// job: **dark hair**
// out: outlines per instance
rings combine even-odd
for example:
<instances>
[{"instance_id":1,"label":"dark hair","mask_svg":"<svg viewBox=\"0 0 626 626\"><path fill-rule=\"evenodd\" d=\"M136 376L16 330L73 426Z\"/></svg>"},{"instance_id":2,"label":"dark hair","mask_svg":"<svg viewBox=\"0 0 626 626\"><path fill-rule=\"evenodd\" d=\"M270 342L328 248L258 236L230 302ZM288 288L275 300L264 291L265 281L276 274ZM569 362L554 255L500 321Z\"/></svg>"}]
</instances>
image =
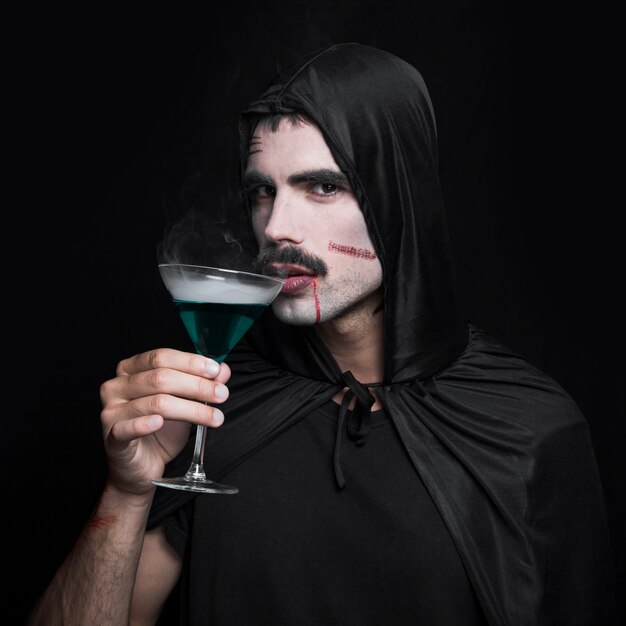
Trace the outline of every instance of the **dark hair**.
<instances>
[{"instance_id":1,"label":"dark hair","mask_svg":"<svg viewBox=\"0 0 626 626\"><path fill-rule=\"evenodd\" d=\"M289 112L283 112L256 114L251 118L249 128L252 129L251 135L255 130L268 128L273 132L277 131L282 120L286 119L290 122L292 126L299 126L307 124L312 124L315 122L306 113L299 111L293 111Z\"/></svg>"},{"instance_id":2,"label":"dark hair","mask_svg":"<svg viewBox=\"0 0 626 626\"><path fill-rule=\"evenodd\" d=\"M283 120L287 120L293 126L300 126L308 124L315 124L314 120L308 115L301 111L287 111L283 112L263 113L247 113L243 118L243 122L240 126L240 148L243 159L242 164L245 170L248 157L248 153L251 140L257 130L269 129L272 132L276 132Z\"/></svg>"}]
</instances>

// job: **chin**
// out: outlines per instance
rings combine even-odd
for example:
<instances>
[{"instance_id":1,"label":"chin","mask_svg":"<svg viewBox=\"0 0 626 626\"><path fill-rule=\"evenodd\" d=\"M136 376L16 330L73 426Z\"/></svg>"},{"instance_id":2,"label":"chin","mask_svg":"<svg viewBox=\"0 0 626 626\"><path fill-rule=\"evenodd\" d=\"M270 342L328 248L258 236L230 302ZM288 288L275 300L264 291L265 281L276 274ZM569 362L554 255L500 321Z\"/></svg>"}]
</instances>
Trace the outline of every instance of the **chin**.
<instances>
[{"instance_id":1,"label":"chin","mask_svg":"<svg viewBox=\"0 0 626 626\"><path fill-rule=\"evenodd\" d=\"M316 316L315 311L301 310L300 307L281 306L281 303L274 302L272 305L273 312L276 318L284 324L296 326L310 326L316 324Z\"/></svg>"}]
</instances>

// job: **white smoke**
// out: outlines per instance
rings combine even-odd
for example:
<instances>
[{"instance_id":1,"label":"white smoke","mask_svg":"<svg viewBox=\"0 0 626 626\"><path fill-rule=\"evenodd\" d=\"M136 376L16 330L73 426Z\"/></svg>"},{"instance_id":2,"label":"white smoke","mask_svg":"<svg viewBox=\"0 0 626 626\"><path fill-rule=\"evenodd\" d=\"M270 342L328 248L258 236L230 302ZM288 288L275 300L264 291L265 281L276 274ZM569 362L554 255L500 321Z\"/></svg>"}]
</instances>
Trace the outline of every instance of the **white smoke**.
<instances>
[{"instance_id":1,"label":"white smoke","mask_svg":"<svg viewBox=\"0 0 626 626\"><path fill-rule=\"evenodd\" d=\"M165 230L165 234L157 249L157 258L159 263L182 263L248 271L252 271L252 260L256 251L251 235L248 213L242 197L235 193L230 193L218 200L211 201L210 194L202 187L204 181L200 181L191 192L191 198L183 197L183 205L182 214L175 219L171 219Z\"/></svg>"}]
</instances>

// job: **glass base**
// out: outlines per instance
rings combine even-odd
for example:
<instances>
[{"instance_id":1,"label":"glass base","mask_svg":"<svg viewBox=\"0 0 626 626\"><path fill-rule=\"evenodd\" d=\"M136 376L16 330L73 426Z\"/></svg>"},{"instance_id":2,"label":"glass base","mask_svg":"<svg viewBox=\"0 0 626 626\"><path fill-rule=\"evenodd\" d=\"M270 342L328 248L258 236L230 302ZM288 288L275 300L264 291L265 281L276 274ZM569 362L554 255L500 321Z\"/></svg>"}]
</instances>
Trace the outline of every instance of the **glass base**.
<instances>
[{"instance_id":1,"label":"glass base","mask_svg":"<svg viewBox=\"0 0 626 626\"><path fill-rule=\"evenodd\" d=\"M150 481L155 485L168 488L199 493L211 493L234 494L238 493L238 488L214 482L207 479L199 480L193 480L183 476L179 477L164 478Z\"/></svg>"}]
</instances>

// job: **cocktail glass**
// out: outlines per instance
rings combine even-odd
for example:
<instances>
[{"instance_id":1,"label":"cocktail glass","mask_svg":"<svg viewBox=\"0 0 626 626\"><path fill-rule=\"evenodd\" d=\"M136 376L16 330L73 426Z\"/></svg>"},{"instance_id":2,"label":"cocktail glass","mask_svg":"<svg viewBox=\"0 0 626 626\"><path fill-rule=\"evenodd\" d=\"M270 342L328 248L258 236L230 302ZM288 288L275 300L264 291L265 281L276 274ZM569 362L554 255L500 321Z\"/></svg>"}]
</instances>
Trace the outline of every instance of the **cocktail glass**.
<instances>
[{"instance_id":1,"label":"cocktail glass","mask_svg":"<svg viewBox=\"0 0 626 626\"><path fill-rule=\"evenodd\" d=\"M159 265L160 274L170 294L197 353L209 357L220 364L255 321L279 293L284 282L281 278L241 271L186 264L170 263ZM203 467L206 427L198 424L192 460L187 472L183 476L167 477L152 481L155 485L176 489L204 493L238 493L238 488L217 483L207 478Z\"/></svg>"}]
</instances>

